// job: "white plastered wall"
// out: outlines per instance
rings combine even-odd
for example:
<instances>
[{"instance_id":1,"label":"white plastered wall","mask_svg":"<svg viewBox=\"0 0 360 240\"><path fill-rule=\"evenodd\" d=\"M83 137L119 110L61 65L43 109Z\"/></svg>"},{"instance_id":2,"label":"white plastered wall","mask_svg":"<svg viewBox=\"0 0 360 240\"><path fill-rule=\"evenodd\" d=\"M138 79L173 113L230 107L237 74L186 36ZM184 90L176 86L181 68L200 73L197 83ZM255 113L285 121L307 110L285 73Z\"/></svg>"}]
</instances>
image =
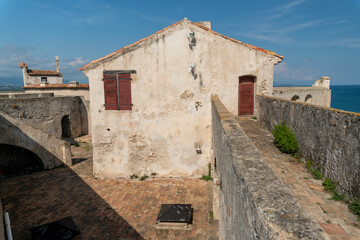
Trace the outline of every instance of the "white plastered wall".
<instances>
[{"instance_id":1,"label":"white plastered wall","mask_svg":"<svg viewBox=\"0 0 360 240\"><path fill-rule=\"evenodd\" d=\"M272 95L273 75L273 68L280 58L258 51L234 42L197 27L188 22L184 21L173 28L162 33L153 39L148 39L135 49L101 64L92 69L83 71L89 77L94 161L94 172L97 177L127 177L133 174L141 175L145 174L149 175L154 172L163 177L175 176L197 177L207 173L207 165L210 161L211 145L211 94L217 94L222 101L231 112L237 115L238 107L238 77L244 75L251 75L256 76L256 91L265 94ZM131 83L133 109L130 111L104 110L104 90L102 78L104 70L136 70L137 73ZM189 47L189 41L186 35L195 30L196 46L192 51ZM196 64L195 72L197 79L189 72L189 67L192 63ZM203 154L197 154L195 149L198 145L201 149ZM195 102L201 102L201 106L196 111Z\"/></svg>"}]
</instances>

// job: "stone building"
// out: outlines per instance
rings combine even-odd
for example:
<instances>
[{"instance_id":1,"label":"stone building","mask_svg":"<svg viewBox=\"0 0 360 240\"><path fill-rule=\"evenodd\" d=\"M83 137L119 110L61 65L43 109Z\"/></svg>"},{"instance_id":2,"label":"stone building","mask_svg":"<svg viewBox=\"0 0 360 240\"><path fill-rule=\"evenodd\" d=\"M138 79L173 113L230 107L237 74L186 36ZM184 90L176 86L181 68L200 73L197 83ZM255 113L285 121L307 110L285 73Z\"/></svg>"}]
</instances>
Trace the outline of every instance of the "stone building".
<instances>
[{"instance_id":1,"label":"stone building","mask_svg":"<svg viewBox=\"0 0 360 240\"><path fill-rule=\"evenodd\" d=\"M59 59L57 55L56 57L56 70L39 70L29 69L27 64L24 62L19 63L19 65L23 72L23 76L24 86L28 85L39 84L43 85L50 84L62 84L63 82L62 74L61 74L60 70Z\"/></svg>"},{"instance_id":2,"label":"stone building","mask_svg":"<svg viewBox=\"0 0 360 240\"><path fill-rule=\"evenodd\" d=\"M310 87L273 87L273 96L289 100L303 102L321 106L330 107L331 101L330 78L324 76L319 79Z\"/></svg>"},{"instance_id":3,"label":"stone building","mask_svg":"<svg viewBox=\"0 0 360 240\"><path fill-rule=\"evenodd\" d=\"M241 115L253 115L257 113L256 94L273 95L273 75L274 65L282 61L283 57L273 52L247 44L212 31L210 22L193 23L186 18L154 34L88 64L79 69L89 78L91 119L93 147L94 173L96 177L127 177L133 174L141 175L155 173L161 177L177 176L197 177L207 173L208 164L211 159L211 95L216 93L231 112Z\"/></svg>"}]
</instances>

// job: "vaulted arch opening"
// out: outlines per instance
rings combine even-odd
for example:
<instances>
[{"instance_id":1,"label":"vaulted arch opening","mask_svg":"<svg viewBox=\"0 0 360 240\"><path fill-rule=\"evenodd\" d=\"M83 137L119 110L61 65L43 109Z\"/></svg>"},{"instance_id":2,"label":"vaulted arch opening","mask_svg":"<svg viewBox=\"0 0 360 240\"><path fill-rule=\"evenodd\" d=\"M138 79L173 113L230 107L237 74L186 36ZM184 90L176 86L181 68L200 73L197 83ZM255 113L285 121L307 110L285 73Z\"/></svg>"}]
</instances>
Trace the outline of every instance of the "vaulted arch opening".
<instances>
[{"instance_id":1,"label":"vaulted arch opening","mask_svg":"<svg viewBox=\"0 0 360 240\"><path fill-rule=\"evenodd\" d=\"M308 103L312 103L312 95L308 94L305 98L305 102Z\"/></svg>"},{"instance_id":2,"label":"vaulted arch opening","mask_svg":"<svg viewBox=\"0 0 360 240\"><path fill-rule=\"evenodd\" d=\"M291 101L299 101L300 99L298 95L294 95L291 99Z\"/></svg>"},{"instance_id":3,"label":"vaulted arch opening","mask_svg":"<svg viewBox=\"0 0 360 240\"><path fill-rule=\"evenodd\" d=\"M70 138L71 136L71 132L70 119L69 115L65 115L62 119L61 121L62 131L62 138Z\"/></svg>"},{"instance_id":4,"label":"vaulted arch opening","mask_svg":"<svg viewBox=\"0 0 360 240\"><path fill-rule=\"evenodd\" d=\"M0 175L5 176L19 175L39 171L44 169L43 163L39 157L34 153L24 148L12 145L4 144L0 144Z\"/></svg>"}]
</instances>

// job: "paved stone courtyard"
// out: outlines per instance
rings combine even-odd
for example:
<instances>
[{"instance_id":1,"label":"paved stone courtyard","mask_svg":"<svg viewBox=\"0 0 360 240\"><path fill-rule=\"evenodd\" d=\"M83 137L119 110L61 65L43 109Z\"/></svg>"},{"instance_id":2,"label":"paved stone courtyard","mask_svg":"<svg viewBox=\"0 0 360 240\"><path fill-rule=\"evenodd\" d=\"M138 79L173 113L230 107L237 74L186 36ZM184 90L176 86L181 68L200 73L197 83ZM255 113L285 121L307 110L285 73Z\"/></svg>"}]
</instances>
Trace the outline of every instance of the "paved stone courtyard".
<instances>
[{"instance_id":1,"label":"paved stone courtyard","mask_svg":"<svg viewBox=\"0 0 360 240\"><path fill-rule=\"evenodd\" d=\"M1 194L4 207L10 214L14 240L29 239L29 228L63 218L71 215L82 234L80 239L218 239L218 222L210 220L209 214L212 204L212 182L198 179L148 179L144 181L127 179L117 180L96 179L92 176L91 141L89 136L85 136L80 139L80 147L72 146L73 166L60 168L21 176L8 178L1 181ZM155 222L160 206L165 203L184 203L191 204L194 209L192 230L181 230L155 229Z\"/></svg>"},{"instance_id":2,"label":"paved stone courtyard","mask_svg":"<svg viewBox=\"0 0 360 240\"><path fill-rule=\"evenodd\" d=\"M307 212L321 227L324 231L324 235L325 239L336 240L351 240L360 239L360 223L357 219L357 216L349 212L347 207L344 203L328 199L332 196L322 188L322 180L315 180L305 167L303 162L299 162L288 154L281 153L275 146L273 142L273 137L271 133L265 129L255 120L247 118L238 118L238 122L247 135L251 138L263 157L269 164L273 170L285 183L302 205Z\"/></svg>"}]
</instances>

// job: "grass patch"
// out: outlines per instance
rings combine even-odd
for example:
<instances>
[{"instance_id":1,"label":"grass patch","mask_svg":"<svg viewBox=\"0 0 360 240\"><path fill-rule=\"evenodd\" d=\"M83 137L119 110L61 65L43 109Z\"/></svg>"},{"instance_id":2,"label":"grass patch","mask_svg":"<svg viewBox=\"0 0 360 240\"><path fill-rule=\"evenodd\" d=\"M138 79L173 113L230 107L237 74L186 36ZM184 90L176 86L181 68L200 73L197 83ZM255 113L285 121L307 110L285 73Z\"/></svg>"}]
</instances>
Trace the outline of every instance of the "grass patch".
<instances>
[{"instance_id":1,"label":"grass patch","mask_svg":"<svg viewBox=\"0 0 360 240\"><path fill-rule=\"evenodd\" d=\"M130 176L130 179L135 179L139 178L138 175L134 174Z\"/></svg>"},{"instance_id":2,"label":"grass patch","mask_svg":"<svg viewBox=\"0 0 360 240\"><path fill-rule=\"evenodd\" d=\"M323 177L321 172L320 169L321 168L314 169L311 162L308 160L306 163L306 167L310 173L311 173L314 178L314 179L318 179L319 180L323 178L321 177Z\"/></svg>"},{"instance_id":3,"label":"grass patch","mask_svg":"<svg viewBox=\"0 0 360 240\"><path fill-rule=\"evenodd\" d=\"M330 199L330 200L341 201L345 201L346 199L345 195L340 194L336 192L334 192L331 198Z\"/></svg>"},{"instance_id":4,"label":"grass patch","mask_svg":"<svg viewBox=\"0 0 360 240\"><path fill-rule=\"evenodd\" d=\"M147 175L143 175L142 177L141 175L140 181L143 181L147 179L148 178L150 177Z\"/></svg>"},{"instance_id":5,"label":"grass patch","mask_svg":"<svg viewBox=\"0 0 360 240\"><path fill-rule=\"evenodd\" d=\"M214 219L214 215L212 210L209 210L209 217L212 221Z\"/></svg>"},{"instance_id":6,"label":"grass patch","mask_svg":"<svg viewBox=\"0 0 360 240\"><path fill-rule=\"evenodd\" d=\"M335 192L336 188L336 186L330 179L326 178L325 179L322 185L323 185L324 189L330 192Z\"/></svg>"},{"instance_id":7,"label":"grass patch","mask_svg":"<svg viewBox=\"0 0 360 240\"><path fill-rule=\"evenodd\" d=\"M298 144L295 135L286 125L284 121L283 121L274 127L274 131L272 132L274 136L274 141L280 150L282 152L290 154L294 154L297 152L298 148Z\"/></svg>"},{"instance_id":8,"label":"grass patch","mask_svg":"<svg viewBox=\"0 0 360 240\"><path fill-rule=\"evenodd\" d=\"M350 212L354 213L354 214L358 215L358 221L360 221L360 200L356 200L358 201L355 201L349 204L349 208Z\"/></svg>"},{"instance_id":9,"label":"grass patch","mask_svg":"<svg viewBox=\"0 0 360 240\"><path fill-rule=\"evenodd\" d=\"M201 179L203 180L210 181L208 180L213 180L212 176L211 175L211 163L209 163L208 166L208 175L202 175Z\"/></svg>"},{"instance_id":10,"label":"grass patch","mask_svg":"<svg viewBox=\"0 0 360 240\"><path fill-rule=\"evenodd\" d=\"M336 184L329 179L327 178L324 179L323 185L324 189L332 193L332 198L331 196L330 200L340 201L344 202L348 204L349 211L357 215L358 217L358 221L360 221L360 200L350 200L344 195L337 192L336 188Z\"/></svg>"}]
</instances>

